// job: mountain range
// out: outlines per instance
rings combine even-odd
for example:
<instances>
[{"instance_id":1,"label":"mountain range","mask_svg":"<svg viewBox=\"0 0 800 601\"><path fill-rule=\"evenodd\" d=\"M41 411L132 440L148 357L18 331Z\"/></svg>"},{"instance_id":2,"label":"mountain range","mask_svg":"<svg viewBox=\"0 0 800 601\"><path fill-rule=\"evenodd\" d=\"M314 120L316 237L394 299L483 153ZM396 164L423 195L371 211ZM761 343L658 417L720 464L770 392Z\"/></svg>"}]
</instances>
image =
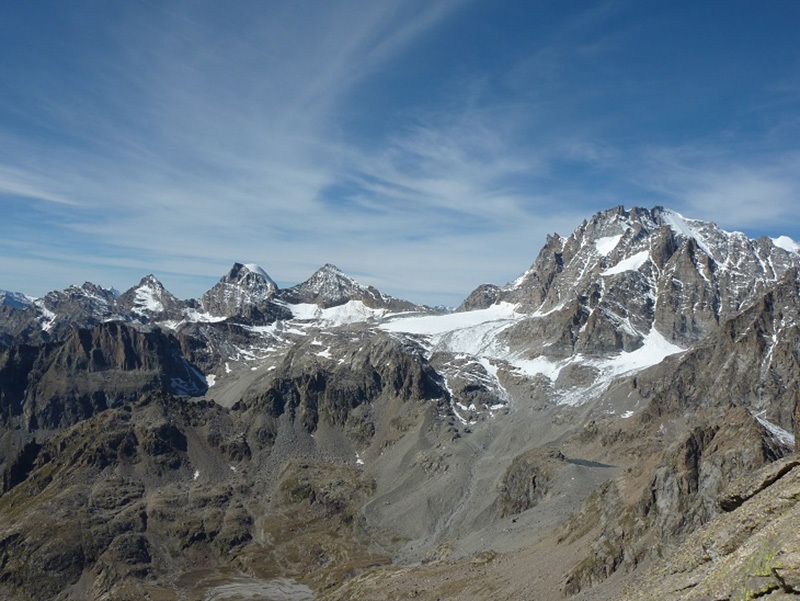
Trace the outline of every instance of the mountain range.
<instances>
[{"instance_id":1,"label":"mountain range","mask_svg":"<svg viewBox=\"0 0 800 601\"><path fill-rule=\"evenodd\" d=\"M33 299L21 293L0 292L0 594L9 599L397 599L550 599L729 599L790 596L800 590L800 558L796 544L800 475L794 455L800 396L800 256L797 244L785 237L752 239L666 209L615 207L586 219L567 237L550 235L529 269L507 285L481 284L453 312L416 305L360 284L329 263L297 286L282 289L257 265L238 263L199 299L178 300L151 274L123 294L87 283Z\"/></svg>"}]
</instances>

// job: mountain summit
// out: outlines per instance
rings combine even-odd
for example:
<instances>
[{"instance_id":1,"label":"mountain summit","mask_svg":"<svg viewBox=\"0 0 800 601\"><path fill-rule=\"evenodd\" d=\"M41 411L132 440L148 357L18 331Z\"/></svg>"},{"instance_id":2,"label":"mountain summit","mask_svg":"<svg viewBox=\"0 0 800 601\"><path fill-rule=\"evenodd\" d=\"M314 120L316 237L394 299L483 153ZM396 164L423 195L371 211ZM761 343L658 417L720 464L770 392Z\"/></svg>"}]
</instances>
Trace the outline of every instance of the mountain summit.
<instances>
[{"instance_id":1,"label":"mountain summit","mask_svg":"<svg viewBox=\"0 0 800 601\"><path fill-rule=\"evenodd\" d=\"M713 327L755 301L789 269L800 266L800 257L764 237L753 241L740 232L728 233L712 223L688 219L664 207L626 209L619 207L595 214L567 237L550 236L533 265L517 279L503 287L485 285L475 290L462 305L461 310L485 307L498 302L513 302L527 311L563 315L562 325L573 348L597 346L592 341L607 340L618 346L634 346L654 327L671 341L686 344L695 342Z\"/></svg>"},{"instance_id":2,"label":"mountain summit","mask_svg":"<svg viewBox=\"0 0 800 601\"><path fill-rule=\"evenodd\" d=\"M278 288L275 283L261 267L251 264L243 264L236 262L226 275L222 277L218 283L201 297L199 302L202 310L214 316L229 317L239 315L247 311L251 307L262 309L268 306Z\"/></svg>"},{"instance_id":3,"label":"mountain summit","mask_svg":"<svg viewBox=\"0 0 800 601\"><path fill-rule=\"evenodd\" d=\"M384 297L378 290L371 286L367 287L362 285L332 264L325 264L320 268L306 281L283 291L280 296L289 303L310 303L325 308L341 305L353 300L358 300L371 307L380 306L384 301Z\"/></svg>"},{"instance_id":4,"label":"mountain summit","mask_svg":"<svg viewBox=\"0 0 800 601\"><path fill-rule=\"evenodd\" d=\"M169 292L155 276L151 274L142 278L138 285L125 292L116 299L116 313L124 315L130 315L145 323L151 319L180 318L182 310L182 302Z\"/></svg>"}]
</instances>

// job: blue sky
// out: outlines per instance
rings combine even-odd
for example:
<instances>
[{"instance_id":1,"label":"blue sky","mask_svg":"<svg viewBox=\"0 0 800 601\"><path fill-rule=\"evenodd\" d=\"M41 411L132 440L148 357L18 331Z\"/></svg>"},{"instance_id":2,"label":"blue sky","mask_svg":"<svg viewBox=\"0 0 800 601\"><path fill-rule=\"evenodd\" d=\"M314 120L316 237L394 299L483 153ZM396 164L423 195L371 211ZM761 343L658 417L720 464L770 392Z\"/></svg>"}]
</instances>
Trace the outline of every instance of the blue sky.
<instances>
[{"instance_id":1,"label":"blue sky","mask_svg":"<svg viewBox=\"0 0 800 601\"><path fill-rule=\"evenodd\" d=\"M482 282L505 283L527 269L550 232L568 234L587 216L615 205L668 206L690 217L713 220L726 229L800 239L800 105L800 2L554 1L492 2L485 0L241 1L78 0L74 2L9 0L0 9L0 287L37 295L87 280L124 290L151 272L179 297L198 297L236 261L259 262L281 286L301 282L323 263L332 262L360 281L414 301L455 305Z\"/></svg>"}]
</instances>

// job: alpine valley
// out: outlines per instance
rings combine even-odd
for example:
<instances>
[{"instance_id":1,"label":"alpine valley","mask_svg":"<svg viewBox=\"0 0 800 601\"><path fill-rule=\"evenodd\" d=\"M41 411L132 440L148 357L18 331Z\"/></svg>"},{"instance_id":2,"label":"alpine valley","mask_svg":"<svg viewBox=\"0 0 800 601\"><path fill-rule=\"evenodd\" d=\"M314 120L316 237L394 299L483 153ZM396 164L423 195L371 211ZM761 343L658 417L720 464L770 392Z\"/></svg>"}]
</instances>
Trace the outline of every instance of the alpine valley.
<instances>
[{"instance_id":1,"label":"alpine valley","mask_svg":"<svg viewBox=\"0 0 800 601\"><path fill-rule=\"evenodd\" d=\"M305 282L283 290L257 265L238 263L198 300L178 300L152 274L123 294L88 283L36 298L0 291L0 598L11 600L221 600L570 599L779 599L800 596L800 459L793 455L800 419L800 246L787 238L753 240L663 208L616 208L592 216L567 237L551 235L529 269L508 285L481 284L454 312L415 305L356 282L332 265L324 265Z\"/></svg>"}]
</instances>

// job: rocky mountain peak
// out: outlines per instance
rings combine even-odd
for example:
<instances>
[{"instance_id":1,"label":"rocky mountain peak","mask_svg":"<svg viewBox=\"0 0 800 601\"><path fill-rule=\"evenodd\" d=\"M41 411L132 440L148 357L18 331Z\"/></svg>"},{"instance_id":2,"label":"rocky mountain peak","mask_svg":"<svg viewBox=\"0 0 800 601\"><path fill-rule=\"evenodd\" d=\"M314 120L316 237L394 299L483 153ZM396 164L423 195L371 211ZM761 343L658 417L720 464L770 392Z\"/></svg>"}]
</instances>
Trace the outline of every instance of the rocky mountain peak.
<instances>
[{"instance_id":1,"label":"rocky mountain peak","mask_svg":"<svg viewBox=\"0 0 800 601\"><path fill-rule=\"evenodd\" d=\"M225 277L232 281L249 282L256 282L265 281L276 289L279 288L263 268L255 263L234 263L232 268Z\"/></svg>"},{"instance_id":2,"label":"rocky mountain peak","mask_svg":"<svg viewBox=\"0 0 800 601\"><path fill-rule=\"evenodd\" d=\"M112 316L115 299L113 292L90 282L86 282L81 286L73 285L62 291L52 291L34 302L38 315L37 320L44 331L51 332L54 325L58 322L64 322L68 321L87 326L98 323Z\"/></svg>"},{"instance_id":3,"label":"rocky mountain peak","mask_svg":"<svg viewBox=\"0 0 800 601\"><path fill-rule=\"evenodd\" d=\"M304 282L282 291L281 297L288 302L296 304L301 303L316 304L325 308L341 305L353 300L364 300L368 298L375 300L382 298L380 293L373 288L364 287L333 264L327 263L317 270Z\"/></svg>"},{"instance_id":4,"label":"rocky mountain peak","mask_svg":"<svg viewBox=\"0 0 800 601\"><path fill-rule=\"evenodd\" d=\"M324 265L319 269L305 282L301 286L308 292L314 295L320 300L327 303L337 303L341 301L351 300L355 296L362 295L369 290L347 275L334 265L329 263Z\"/></svg>"},{"instance_id":5,"label":"rocky mountain peak","mask_svg":"<svg viewBox=\"0 0 800 601\"><path fill-rule=\"evenodd\" d=\"M154 316L171 315L179 315L182 307L181 301L171 294L153 274L149 274L141 279L138 285L119 296L116 303L116 308L118 313L135 315L136 319L146 321Z\"/></svg>"},{"instance_id":6,"label":"rocky mountain peak","mask_svg":"<svg viewBox=\"0 0 800 601\"><path fill-rule=\"evenodd\" d=\"M203 310L211 315L222 316L229 316L240 315L247 312L252 308L265 307L271 300L279 288L263 269L253 264L245 264L236 262L227 274L221 278L218 283L201 297L200 304Z\"/></svg>"},{"instance_id":7,"label":"rocky mountain peak","mask_svg":"<svg viewBox=\"0 0 800 601\"><path fill-rule=\"evenodd\" d=\"M164 290L164 286L153 274L149 274L142 278L139 283L137 288L148 288L160 290Z\"/></svg>"},{"instance_id":8,"label":"rocky mountain peak","mask_svg":"<svg viewBox=\"0 0 800 601\"><path fill-rule=\"evenodd\" d=\"M333 264L327 263L317 270L309 279L302 283L280 292L280 297L287 302L295 304L304 303L315 304L323 308L328 308L342 305L350 301L361 301L366 306L372 308L388 308L402 310L408 310L416 307L411 303L394 298L384 294L372 286L364 286L346 274Z\"/></svg>"},{"instance_id":9,"label":"rocky mountain peak","mask_svg":"<svg viewBox=\"0 0 800 601\"><path fill-rule=\"evenodd\" d=\"M685 345L697 340L710 329L756 300L790 268L800 266L800 257L766 238L752 240L740 232L726 232L713 223L686 218L672 210L657 206L650 209L617 207L598 213L578 226L568 237L550 236L533 265L517 279L491 295L473 293L472 300L484 303L513 302L529 313L564 313L566 321L575 324L571 345L582 337L597 339L591 329L603 323L607 331L628 331L631 341L640 340L654 327L672 341Z\"/></svg>"}]
</instances>

